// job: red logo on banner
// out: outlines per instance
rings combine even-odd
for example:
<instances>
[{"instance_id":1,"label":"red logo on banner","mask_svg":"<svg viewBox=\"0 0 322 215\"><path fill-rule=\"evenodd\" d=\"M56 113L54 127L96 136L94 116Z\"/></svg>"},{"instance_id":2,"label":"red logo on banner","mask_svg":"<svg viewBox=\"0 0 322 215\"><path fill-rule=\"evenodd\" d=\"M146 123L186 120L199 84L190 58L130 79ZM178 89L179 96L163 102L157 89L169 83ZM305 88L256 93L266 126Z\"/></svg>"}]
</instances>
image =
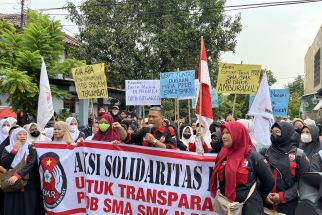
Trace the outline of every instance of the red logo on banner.
<instances>
[{"instance_id":1,"label":"red logo on banner","mask_svg":"<svg viewBox=\"0 0 322 215\"><path fill-rule=\"evenodd\" d=\"M63 168L59 161L59 157L56 153L48 152L40 157L40 169L42 174L40 176L42 179L42 188L44 203L47 208L54 208L58 206L62 201L66 193L67 183L66 176Z\"/></svg>"}]
</instances>

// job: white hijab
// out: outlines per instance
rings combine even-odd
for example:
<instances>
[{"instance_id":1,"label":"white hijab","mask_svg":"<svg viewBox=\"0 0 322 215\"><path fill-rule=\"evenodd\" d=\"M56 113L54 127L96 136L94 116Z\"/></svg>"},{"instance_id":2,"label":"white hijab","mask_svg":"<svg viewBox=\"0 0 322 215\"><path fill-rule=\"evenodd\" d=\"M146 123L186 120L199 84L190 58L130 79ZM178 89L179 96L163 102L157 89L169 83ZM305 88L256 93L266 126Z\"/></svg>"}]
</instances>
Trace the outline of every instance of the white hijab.
<instances>
[{"instance_id":1,"label":"white hijab","mask_svg":"<svg viewBox=\"0 0 322 215\"><path fill-rule=\"evenodd\" d=\"M16 119L12 117L7 117L9 118L6 118L10 123L11 126L18 121Z\"/></svg>"},{"instance_id":2,"label":"white hijab","mask_svg":"<svg viewBox=\"0 0 322 215\"><path fill-rule=\"evenodd\" d=\"M34 125L36 125L37 129L38 128L36 123L31 123L27 125L26 128L26 129L28 133L27 139L29 143L30 142L31 143L39 141L40 142L51 142L51 139L40 133L41 134L37 137L35 137L31 136L30 131L30 127Z\"/></svg>"},{"instance_id":3,"label":"white hijab","mask_svg":"<svg viewBox=\"0 0 322 215\"><path fill-rule=\"evenodd\" d=\"M0 143L1 143L7 138L9 134L6 134L2 132L2 127L5 122L8 122L10 127L11 127L12 124L11 124L10 120L6 119L2 119L1 121L0 119Z\"/></svg>"},{"instance_id":4,"label":"white hijab","mask_svg":"<svg viewBox=\"0 0 322 215\"><path fill-rule=\"evenodd\" d=\"M195 141L195 135L193 135L193 131L192 127L188 126L186 126L182 131L181 141L184 145L188 147L189 143L194 143ZM191 135L189 139L185 139L183 136L184 132L186 129L187 128L189 128Z\"/></svg>"},{"instance_id":5,"label":"white hijab","mask_svg":"<svg viewBox=\"0 0 322 215\"><path fill-rule=\"evenodd\" d=\"M14 158L11 164L12 169L13 168L20 163L22 159L24 159L29 155L29 151L28 147L30 144L27 139L26 141L20 148ZM14 130L10 136L10 144L6 147L5 148L9 153L12 151L16 142L18 133L23 132L27 134L28 134L26 130L22 128L18 128Z\"/></svg>"},{"instance_id":6,"label":"white hijab","mask_svg":"<svg viewBox=\"0 0 322 215\"><path fill-rule=\"evenodd\" d=\"M67 128L74 142L76 142L79 136L80 132L78 129L78 128L77 126L74 132L71 131L70 125L71 126L70 124L74 118L76 121L77 122L76 118L72 117L68 117L66 120Z\"/></svg>"}]
</instances>

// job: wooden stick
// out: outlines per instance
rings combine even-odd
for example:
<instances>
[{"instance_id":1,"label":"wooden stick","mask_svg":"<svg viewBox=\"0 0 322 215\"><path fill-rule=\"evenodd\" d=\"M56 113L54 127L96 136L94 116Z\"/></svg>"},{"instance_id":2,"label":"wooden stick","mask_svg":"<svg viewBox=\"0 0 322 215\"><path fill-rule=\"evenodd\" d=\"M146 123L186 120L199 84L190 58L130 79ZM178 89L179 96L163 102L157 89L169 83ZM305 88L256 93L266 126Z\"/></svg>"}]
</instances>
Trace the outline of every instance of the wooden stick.
<instances>
[{"instance_id":1,"label":"wooden stick","mask_svg":"<svg viewBox=\"0 0 322 215\"><path fill-rule=\"evenodd\" d=\"M234 97L233 108L232 115L234 118L235 109L236 99L236 95L238 94L235 94Z\"/></svg>"},{"instance_id":2,"label":"wooden stick","mask_svg":"<svg viewBox=\"0 0 322 215\"><path fill-rule=\"evenodd\" d=\"M189 126L191 123L191 112L190 103L190 99L188 99L188 120Z\"/></svg>"}]
</instances>

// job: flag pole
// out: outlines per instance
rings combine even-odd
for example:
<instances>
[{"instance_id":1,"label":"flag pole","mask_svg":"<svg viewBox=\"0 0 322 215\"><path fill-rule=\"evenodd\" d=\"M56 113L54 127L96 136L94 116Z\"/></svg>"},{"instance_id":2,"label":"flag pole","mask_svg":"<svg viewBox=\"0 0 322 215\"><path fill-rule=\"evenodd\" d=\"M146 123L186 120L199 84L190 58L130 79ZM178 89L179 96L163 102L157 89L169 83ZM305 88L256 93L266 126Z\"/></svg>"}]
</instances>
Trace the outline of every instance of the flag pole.
<instances>
[{"instance_id":1,"label":"flag pole","mask_svg":"<svg viewBox=\"0 0 322 215\"><path fill-rule=\"evenodd\" d=\"M202 107L202 83L200 83L199 86L199 99L200 97L199 104L199 115L198 119L199 123L199 129L201 132L201 121ZM201 74L200 75L201 77Z\"/></svg>"}]
</instances>

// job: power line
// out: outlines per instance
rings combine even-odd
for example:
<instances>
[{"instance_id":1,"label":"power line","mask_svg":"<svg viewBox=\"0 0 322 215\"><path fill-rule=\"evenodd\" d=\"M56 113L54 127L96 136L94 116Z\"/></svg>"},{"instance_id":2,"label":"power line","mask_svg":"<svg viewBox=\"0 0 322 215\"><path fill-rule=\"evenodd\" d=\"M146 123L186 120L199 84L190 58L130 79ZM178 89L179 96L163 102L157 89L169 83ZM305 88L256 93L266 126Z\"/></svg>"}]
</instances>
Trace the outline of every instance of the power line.
<instances>
[{"instance_id":1,"label":"power line","mask_svg":"<svg viewBox=\"0 0 322 215\"><path fill-rule=\"evenodd\" d=\"M204 9L211 10L215 9L230 8L249 9L248 7L258 8L261 7L281 6L288 5L297 4L308 3L321 2L322 0L300 0L296 1L286 1L274 2L256 3L246 4L232 5L220 7L219 6L210 8L201 8ZM36 9L34 10L42 11L59 10L63 10L73 8L99 7L115 5L122 4L136 4L139 2L135 1L122 1L124 2L120 2L109 4L99 4L85 5L71 6L67 6L52 8L48 8ZM187 10L173 10L169 12L174 12L185 11ZM200 9L195 9L188 9L191 10L201 10ZM145 2L149 3L149 0ZM165 11L160 11L163 12Z\"/></svg>"}]
</instances>

